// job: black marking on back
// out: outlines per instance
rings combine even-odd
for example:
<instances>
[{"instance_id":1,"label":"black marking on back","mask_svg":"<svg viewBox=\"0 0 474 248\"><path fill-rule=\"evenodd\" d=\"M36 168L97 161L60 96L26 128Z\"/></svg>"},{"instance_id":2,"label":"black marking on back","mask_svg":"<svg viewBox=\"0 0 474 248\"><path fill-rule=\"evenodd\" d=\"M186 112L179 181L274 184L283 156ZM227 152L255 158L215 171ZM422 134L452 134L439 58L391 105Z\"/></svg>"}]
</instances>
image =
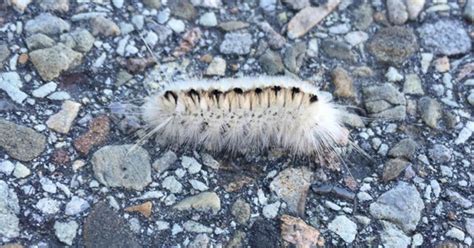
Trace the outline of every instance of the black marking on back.
<instances>
[{"instance_id":1,"label":"black marking on back","mask_svg":"<svg viewBox=\"0 0 474 248\"><path fill-rule=\"evenodd\" d=\"M256 88L255 91L256 94L261 94L263 90L260 88Z\"/></svg>"},{"instance_id":2,"label":"black marking on back","mask_svg":"<svg viewBox=\"0 0 474 248\"><path fill-rule=\"evenodd\" d=\"M233 91L237 94L243 94L243 90L240 88L234 88Z\"/></svg>"},{"instance_id":3,"label":"black marking on back","mask_svg":"<svg viewBox=\"0 0 474 248\"><path fill-rule=\"evenodd\" d=\"M300 93L300 89L296 87L294 87L291 89L292 95L292 100L296 94Z\"/></svg>"},{"instance_id":4,"label":"black marking on back","mask_svg":"<svg viewBox=\"0 0 474 248\"><path fill-rule=\"evenodd\" d=\"M194 103L195 101L193 97L194 96L196 96L198 100L199 103L200 101L200 95L196 90L192 89L188 91L187 94L192 100Z\"/></svg>"},{"instance_id":5,"label":"black marking on back","mask_svg":"<svg viewBox=\"0 0 474 248\"><path fill-rule=\"evenodd\" d=\"M178 97L174 92L170 91L166 91L164 95L167 100L170 100L170 97L174 97L173 98L175 102L175 104L177 104L178 98Z\"/></svg>"},{"instance_id":6,"label":"black marking on back","mask_svg":"<svg viewBox=\"0 0 474 248\"><path fill-rule=\"evenodd\" d=\"M318 99L317 95L312 95L310 98L310 103L313 103L318 101Z\"/></svg>"},{"instance_id":7,"label":"black marking on back","mask_svg":"<svg viewBox=\"0 0 474 248\"><path fill-rule=\"evenodd\" d=\"M276 86L272 87L272 89L275 93L276 96L278 93L281 89L281 87L279 86Z\"/></svg>"}]
</instances>

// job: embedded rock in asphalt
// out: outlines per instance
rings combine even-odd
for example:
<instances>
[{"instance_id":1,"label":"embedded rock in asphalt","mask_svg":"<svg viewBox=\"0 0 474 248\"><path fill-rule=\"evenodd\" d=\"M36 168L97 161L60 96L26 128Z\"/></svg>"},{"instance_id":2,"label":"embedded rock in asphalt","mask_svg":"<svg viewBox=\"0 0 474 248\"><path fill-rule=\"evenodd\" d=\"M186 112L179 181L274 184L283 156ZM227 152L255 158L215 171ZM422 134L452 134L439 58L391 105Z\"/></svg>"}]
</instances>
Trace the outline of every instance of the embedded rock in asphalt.
<instances>
[{"instance_id":1,"label":"embedded rock in asphalt","mask_svg":"<svg viewBox=\"0 0 474 248\"><path fill-rule=\"evenodd\" d=\"M410 184L401 181L397 186L382 194L377 200L377 201L371 204L369 210L372 216L378 219L390 221L400 227L404 231L408 233L416 229L416 227L421 217L421 213L424 208L424 204L416 187Z\"/></svg>"},{"instance_id":2,"label":"embedded rock in asphalt","mask_svg":"<svg viewBox=\"0 0 474 248\"><path fill-rule=\"evenodd\" d=\"M382 28L376 32L376 33L369 44L369 50L376 58L378 60L385 63L396 64L401 64L415 53L418 49L418 45L416 36L412 29L404 27L395 26L391 27Z\"/></svg>"},{"instance_id":3,"label":"embedded rock in asphalt","mask_svg":"<svg viewBox=\"0 0 474 248\"><path fill-rule=\"evenodd\" d=\"M149 155L147 151L139 146L131 145L117 145L113 146L107 146L103 147L94 153L91 160L95 177L101 183L109 187L124 187L127 189L141 190L147 186L151 181L151 168Z\"/></svg>"},{"instance_id":4,"label":"embedded rock in asphalt","mask_svg":"<svg viewBox=\"0 0 474 248\"><path fill-rule=\"evenodd\" d=\"M66 46L60 43L58 45L48 48L36 50L29 53L31 61L43 80L48 81L52 80L58 77L62 72L67 70L80 64L82 59L82 54L77 52Z\"/></svg>"},{"instance_id":5,"label":"embedded rock in asphalt","mask_svg":"<svg viewBox=\"0 0 474 248\"><path fill-rule=\"evenodd\" d=\"M17 196L13 189L9 188L7 183L3 181L0 181L0 238L4 237L7 238L14 238L18 237L20 233L19 220L17 216L20 211L20 209Z\"/></svg>"},{"instance_id":6,"label":"embedded rock in asphalt","mask_svg":"<svg viewBox=\"0 0 474 248\"><path fill-rule=\"evenodd\" d=\"M225 54L229 54L244 55L250 53L250 51L252 44L252 35L249 33L245 33L236 32L232 33L227 33L224 38L224 40L221 44L219 49L221 53Z\"/></svg>"},{"instance_id":7,"label":"embedded rock in asphalt","mask_svg":"<svg viewBox=\"0 0 474 248\"><path fill-rule=\"evenodd\" d=\"M18 160L23 161L30 161L37 157L44 151L46 144L46 137L32 129L24 126L18 125L12 122L7 121L3 119L0 119L0 146L12 157Z\"/></svg>"},{"instance_id":8,"label":"embedded rock in asphalt","mask_svg":"<svg viewBox=\"0 0 474 248\"><path fill-rule=\"evenodd\" d=\"M201 211L205 212L211 210L216 215L221 208L221 203L218 195L214 192L202 192L200 194L188 197L176 204L173 208L182 211L195 209L193 210Z\"/></svg>"},{"instance_id":9,"label":"embedded rock in asphalt","mask_svg":"<svg viewBox=\"0 0 474 248\"><path fill-rule=\"evenodd\" d=\"M93 248L110 247L120 247L137 248L142 247L137 240L137 239L132 232L127 222L116 212L109 206L107 202L102 201L95 205L84 222L83 232L84 246Z\"/></svg>"},{"instance_id":10,"label":"embedded rock in asphalt","mask_svg":"<svg viewBox=\"0 0 474 248\"><path fill-rule=\"evenodd\" d=\"M450 56L451 55L464 54L470 52L472 47L470 38L468 34L464 28L462 23L458 21L446 19L442 19L437 21L433 23L426 23L416 30L419 32L421 42L423 47L436 54L446 55Z\"/></svg>"},{"instance_id":11,"label":"embedded rock in asphalt","mask_svg":"<svg viewBox=\"0 0 474 248\"><path fill-rule=\"evenodd\" d=\"M270 189L280 198L287 203L289 211L293 213L299 213L303 211L305 206L305 201L308 190L311 183L311 179L313 174L309 169L305 167L299 168L290 168L286 169L278 174L273 180L270 185Z\"/></svg>"},{"instance_id":12,"label":"embedded rock in asphalt","mask_svg":"<svg viewBox=\"0 0 474 248\"><path fill-rule=\"evenodd\" d=\"M31 34L38 33L42 33L48 35L56 35L64 32L69 31L70 27L69 23L62 19L49 13L42 13L33 19L27 21L24 28L27 33Z\"/></svg>"}]
</instances>

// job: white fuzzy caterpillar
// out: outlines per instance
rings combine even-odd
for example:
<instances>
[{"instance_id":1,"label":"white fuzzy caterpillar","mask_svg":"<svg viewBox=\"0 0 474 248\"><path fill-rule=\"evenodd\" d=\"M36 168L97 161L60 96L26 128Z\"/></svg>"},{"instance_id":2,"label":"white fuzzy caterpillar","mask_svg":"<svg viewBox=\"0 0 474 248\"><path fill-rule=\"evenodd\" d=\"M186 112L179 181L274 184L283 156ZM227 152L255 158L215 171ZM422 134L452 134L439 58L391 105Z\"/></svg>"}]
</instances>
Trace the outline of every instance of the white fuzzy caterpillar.
<instances>
[{"instance_id":1,"label":"white fuzzy caterpillar","mask_svg":"<svg viewBox=\"0 0 474 248\"><path fill-rule=\"evenodd\" d=\"M147 98L142 108L142 117L150 129L149 135L157 133L157 140L162 144L167 145L190 146L195 149L201 147L211 151L224 151L232 153L245 153L251 151L257 151L261 152L273 148L282 148L295 155L313 156L322 160L327 156L327 152L335 152L337 147L347 144L348 132L341 121L346 111L330 102L330 97L319 92L317 88L306 82L286 77L252 77L236 79L222 79L217 81L203 80L194 80L178 82L168 85L160 92Z\"/></svg>"}]
</instances>

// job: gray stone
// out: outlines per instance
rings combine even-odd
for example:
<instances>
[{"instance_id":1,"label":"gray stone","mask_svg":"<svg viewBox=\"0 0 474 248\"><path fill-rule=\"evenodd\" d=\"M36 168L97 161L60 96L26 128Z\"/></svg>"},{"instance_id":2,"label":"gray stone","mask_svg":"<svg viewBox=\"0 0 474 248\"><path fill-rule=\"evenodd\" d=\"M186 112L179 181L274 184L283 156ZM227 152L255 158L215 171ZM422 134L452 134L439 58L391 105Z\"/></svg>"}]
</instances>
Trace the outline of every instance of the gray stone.
<instances>
[{"instance_id":1,"label":"gray stone","mask_svg":"<svg viewBox=\"0 0 474 248\"><path fill-rule=\"evenodd\" d=\"M439 163L445 163L449 161L450 161L452 155L452 151L447 147L443 145L439 144L435 144L428 152L429 152L430 157L434 162Z\"/></svg>"},{"instance_id":2,"label":"gray stone","mask_svg":"<svg viewBox=\"0 0 474 248\"><path fill-rule=\"evenodd\" d=\"M248 23L240 21L229 21L227 22L223 22L219 24L219 28L227 32L230 32L238 30L247 28L249 25Z\"/></svg>"},{"instance_id":3,"label":"gray stone","mask_svg":"<svg viewBox=\"0 0 474 248\"><path fill-rule=\"evenodd\" d=\"M46 122L48 128L60 133L67 134L70 130L72 126L74 121L77 116L81 106L81 104L79 103L68 100L63 102L60 112L50 116Z\"/></svg>"},{"instance_id":4,"label":"gray stone","mask_svg":"<svg viewBox=\"0 0 474 248\"><path fill-rule=\"evenodd\" d=\"M153 163L153 167L158 173L162 173L167 170L170 166L176 162L178 158L177 157L175 153L172 151L170 150L166 152L159 158Z\"/></svg>"},{"instance_id":5,"label":"gray stone","mask_svg":"<svg viewBox=\"0 0 474 248\"><path fill-rule=\"evenodd\" d=\"M144 25L145 20L143 15L134 15L131 20L131 21L137 30L142 30Z\"/></svg>"},{"instance_id":6,"label":"gray stone","mask_svg":"<svg viewBox=\"0 0 474 248\"><path fill-rule=\"evenodd\" d=\"M403 159L399 159L398 158L394 159L391 159L386 162L384 166L383 172L383 176L382 177L385 182L395 179L399 176L401 172L405 170L410 164L409 162Z\"/></svg>"},{"instance_id":7,"label":"gray stone","mask_svg":"<svg viewBox=\"0 0 474 248\"><path fill-rule=\"evenodd\" d=\"M280 73L284 71L284 67L280 54L277 52L267 49L264 54L260 56L259 60L258 60L260 65L265 72L270 75L274 75Z\"/></svg>"},{"instance_id":8,"label":"gray stone","mask_svg":"<svg viewBox=\"0 0 474 248\"><path fill-rule=\"evenodd\" d=\"M36 89L32 91L32 95L35 97L39 98L43 98L55 91L57 88L57 84L54 82L50 82L48 83L43 85Z\"/></svg>"},{"instance_id":9,"label":"gray stone","mask_svg":"<svg viewBox=\"0 0 474 248\"><path fill-rule=\"evenodd\" d=\"M410 138L407 138L402 140L392 147L389 152L388 155L392 157L400 157L412 160L416 152L417 144L414 140Z\"/></svg>"},{"instance_id":10,"label":"gray stone","mask_svg":"<svg viewBox=\"0 0 474 248\"><path fill-rule=\"evenodd\" d=\"M283 0L283 3L287 4L288 6L294 10L299 10L304 8L307 7L311 6L311 4L309 0Z\"/></svg>"},{"instance_id":11,"label":"gray stone","mask_svg":"<svg viewBox=\"0 0 474 248\"><path fill-rule=\"evenodd\" d=\"M285 44L286 43L286 39L272 28L272 26L267 22L262 22L258 24L260 29L264 32L267 37L267 41L269 45L272 49L278 49L282 48Z\"/></svg>"},{"instance_id":12,"label":"gray stone","mask_svg":"<svg viewBox=\"0 0 474 248\"><path fill-rule=\"evenodd\" d=\"M46 138L43 134L38 133L33 129L15 124L15 123L0 119L0 146L12 157L18 160L23 161L30 161L37 157L44 151L46 144Z\"/></svg>"},{"instance_id":13,"label":"gray stone","mask_svg":"<svg viewBox=\"0 0 474 248\"><path fill-rule=\"evenodd\" d=\"M2 173L8 176L9 175L14 171L15 167L15 166L11 161L7 160L4 160L0 162L0 173Z\"/></svg>"},{"instance_id":14,"label":"gray stone","mask_svg":"<svg viewBox=\"0 0 474 248\"><path fill-rule=\"evenodd\" d=\"M226 66L226 60L220 57L214 57L213 59L206 70L206 75L210 75L225 76Z\"/></svg>"},{"instance_id":15,"label":"gray stone","mask_svg":"<svg viewBox=\"0 0 474 248\"><path fill-rule=\"evenodd\" d=\"M94 36L99 35L105 37L113 36L117 36L121 34L121 31L119 27L116 23L111 20L101 16L97 16L99 17L92 18L90 22L91 24L92 29L92 33Z\"/></svg>"},{"instance_id":16,"label":"gray stone","mask_svg":"<svg viewBox=\"0 0 474 248\"><path fill-rule=\"evenodd\" d=\"M465 234L462 230L461 230L455 227L452 227L451 229L446 232L446 236L457 240L462 242L463 240L464 242Z\"/></svg>"},{"instance_id":17,"label":"gray stone","mask_svg":"<svg viewBox=\"0 0 474 248\"><path fill-rule=\"evenodd\" d=\"M406 60L412 56L418 49L418 45L416 36L412 29L404 27L394 26L379 29L372 39L369 45L369 50L375 57L375 58L381 62L392 64L402 64Z\"/></svg>"},{"instance_id":18,"label":"gray stone","mask_svg":"<svg viewBox=\"0 0 474 248\"><path fill-rule=\"evenodd\" d=\"M108 187L124 187L128 189L141 190L147 186L151 181L151 172L150 159L147 151L139 146L133 145L119 145L115 146L106 146L95 152L91 160L93 167L94 174L97 180Z\"/></svg>"},{"instance_id":19,"label":"gray stone","mask_svg":"<svg viewBox=\"0 0 474 248\"><path fill-rule=\"evenodd\" d=\"M218 170L220 166L220 163L216 160L209 154L205 153L204 152L201 156L202 163L206 166L215 170Z\"/></svg>"},{"instance_id":20,"label":"gray stone","mask_svg":"<svg viewBox=\"0 0 474 248\"><path fill-rule=\"evenodd\" d=\"M180 202L176 204L173 208L177 210L184 211L191 210L193 209L197 211L205 212L212 211L216 215L221 208L221 202L219 196L214 192L202 192L202 193L192 196L186 198Z\"/></svg>"},{"instance_id":21,"label":"gray stone","mask_svg":"<svg viewBox=\"0 0 474 248\"><path fill-rule=\"evenodd\" d=\"M385 76L390 82L397 82L403 80L403 75L398 72L397 69L391 66L388 70Z\"/></svg>"},{"instance_id":22,"label":"gray stone","mask_svg":"<svg viewBox=\"0 0 474 248\"><path fill-rule=\"evenodd\" d=\"M61 35L61 41L65 43L66 45L67 46L75 50L83 53L87 53L88 52L92 49L95 39L89 31L85 29L78 29L74 31L66 34Z\"/></svg>"},{"instance_id":23,"label":"gray stone","mask_svg":"<svg viewBox=\"0 0 474 248\"><path fill-rule=\"evenodd\" d=\"M40 179L40 183L42 188L44 191L49 193L54 194L57 192L57 188L56 184L53 183L49 178L45 177L41 177Z\"/></svg>"},{"instance_id":24,"label":"gray stone","mask_svg":"<svg viewBox=\"0 0 474 248\"><path fill-rule=\"evenodd\" d=\"M265 205L262 209L262 213L265 218L271 219L275 218L278 214L278 213L281 203L278 201L271 204Z\"/></svg>"},{"instance_id":25,"label":"gray stone","mask_svg":"<svg viewBox=\"0 0 474 248\"><path fill-rule=\"evenodd\" d=\"M5 73L0 73L0 90L1 90L5 91L10 98L14 101L20 104L29 96L20 89L24 86L21 79L17 72L3 72Z\"/></svg>"},{"instance_id":26,"label":"gray stone","mask_svg":"<svg viewBox=\"0 0 474 248\"><path fill-rule=\"evenodd\" d=\"M253 43L252 40L252 35L246 32L242 33L237 32L233 32L231 33L227 33L224 38L224 40L221 44L219 48L221 53L225 54L229 54L244 55L250 53L250 50Z\"/></svg>"},{"instance_id":27,"label":"gray stone","mask_svg":"<svg viewBox=\"0 0 474 248\"><path fill-rule=\"evenodd\" d=\"M346 61L351 62L355 62L356 60L356 54L351 50L350 46L342 42L330 39L326 39L321 43L321 47L322 49L329 57Z\"/></svg>"},{"instance_id":28,"label":"gray stone","mask_svg":"<svg viewBox=\"0 0 474 248\"><path fill-rule=\"evenodd\" d=\"M351 46L355 46L361 44L362 44L368 40L369 36L366 32L360 31L354 31L347 33L344 37L345 41L351 45Z\"/></svg>"},{"instance_id":29,"label":"gray stone","mask_svg":"<svg viewBox=\"0 0 474 248\"><path fill-rule=\"evenodd\" d=\"M289 168L284 170L277 175L270 184L270 189L280 198L287 203L289 211L293 213L299 213L303 211L305 206L305 201L308 190L311 184L311 180L313 173L309 169L305 167L299 168Z\"/></svg>"},{"instance_id":30,"label":"gray stone","mask_svg":"<svg viewBox=\"0 0 474 248\"><path fill-rule=\"evenodd\" d=\"M285 52L284 59L283 61L288 70L294 73L298 73L304 61L306 54L307 47L306 46L305 42L299 42L288 48Z\"/></svg>"},{"instance_id":31,"label":"gray stone","mask_svg":"<svg viewBox=\"0 0 474 248\"><path fill-rule=\"evenodd\" d=\"M30 58L33 64L43 80L48 81L52 80L58 77L62 72L67 70L80 64L82 59L82 54L81 54L62 44L58 44L58 45L48 48L36 50L29 53Z\"/></svg>"},{"instance_id":32,"label":"gray stone","mask_svg":"<svg viewBox=\"0 0 474 248\"><path fill-rule=\"evenodd\" d=\"M371 204L369 210L372 216L378 219L390 221L400 227L404 231L408 233L416 229L416 227L421 217L421 212L424 208L424 204L416 187L404 182L400 182L399 184L390 190L382 194L377 200L377 201Z\"/></svg>"},{"instance_id":33,"label":"gray stone","mask_svg":"<svg viewBox=\"0 0 474 248\"><path fill-rule=\"evenodd\" d=\"M194 174L198 173L201 169L202 165L194 158L193 157L183 156L181 159L181 165L185 168L187 169L190 174Z\"/></svg>"},{"instance_id":34,"label":"gray stone","mask_svg":"<svg viewBox=\"0 0 474 248\"><path fill-rule=\"evenodd\" d=\"M189 1L190 0L174 0L176 1L172 1L168 2L168 7L170 8L171 12L173 15L186 20L192 20L196 18L197 12L195 8Z\"/></svg>"},{"instance_id":35,"label":"gray stone","mask_svg":"<svg viewBox=\"0 0 474 248\"><path fill-rule=\"evenodd\" d=\"M33 19L26 22L25 26L25 30L28 34L41 33L48 35L56 35L65 32L69 31L70 27L70 24L62 19L49 13L42 13Z\"/></svg>"},{"instance_id":36,"label":"gray stone","mask_svg":"<svg viewBox=\"0 0 474 248\"><path fill-rule=\"evenodd\" d=\"M449 189L448 190L447 188L446 193L450 201L455 203L463 208L467 209L471 207L473 205L471 201L468 199L464 197L459 193Z\"/></svg>"},{"instance_id":37,"label":"gray stone","mask_svg":"<svg viewBox=\"0 0 474 248\"><path fill-rule=\"evenodd\" d=\"M180 193L182 192L183 186L174 176L169 176L165 178L162 183L163 188L164 188L175 194Z\"/></svg>"},{"instance_id":38,"label":"gray stone","mask_svg":"<svg viewBox=\"0 0 474 248\"><path fill-rule=\"evenodd\" d=\"M409 247L411 241L410 237L409 237L395 225L389 222L385 221L381 221L383 227L383 231L380 236L383 244L385 248L390 248Z\"/></svg>"},{"instance_id":39,"label":"gray stone","mask_svg":"<svg viewBox=\"0 0 474 248\"><path fill-rule=\"evenodd\" d=\"M55 214L60 211L61 202L58 201L50 198L42 198L36 203L35 207L39 210L44 214L51 215Z\"/></svg>"},{"instance_id":40,"label":"gray stone","mask_svg":"<svg viewBox=\"0 0 474 248\"><path fill-rule=\"evenodd\" d=\"M474 238L474 218L465 218L465 228L467 232L470 236Z\"/></svg>"},{"instance_id":41,"label":"gray stone","mask_svg":"<svg viewBox=\"0 0 474 248\"><path fill-rule=\"evenodd\" d=\"M424 91L422 85L421 80L418 76L417 74L408 74L407 76L406 74L406 79L404 83L403 92L407 94L418 95L424 95Z\"/></svg>"},{"instance_id":42,"label":"gray stone","mask_svg":"<svg viewBox=\"0 0 474 248\"><path fill-rule=\"evenodd\" d=\"M274 12L276 10L276 6L277 2L276 0L259 0L259 4L260 8L261 8L266 12Z\"/></svg>"},{"instance_id":43,"label":"gray stone","mask_svg":"<svg viewBox=\"0 0 474 248\"><path fill-rule=\"evenodd\" d=\"M25 40L28 48L29 50L33 50L46 48L54 46L55 42L55 41L48 36L44 34L40 33L38 33L30 36Z\"/></svg>"},{"instance_id":44,"label":"gray stone","mask_svg":"<svg viewBox=\"0 0 474 248\"><path fill-rule=\"evenodd\" d=\"M5 238L10 239L18 237L20 233L19 220L17 216L20 211L20 207L18 202L18 198L14 190L9 188L7 183L3 181L0 181L0 223L2 223L0 226L0 238L4 237Z\"/></svg>"},{"instance_id":45,"label":"gray stone","mask_svg":"<svg viewBox=\"0 0 474 248\"><path fill-rule=\"evenodd\" d=\"M370 4L368 3L364 3L354 10L353 15L353 24L357 29L361 30L365 30L372 24L373 20L373 10Z\"/></svg>"},{"instance_id":46,"label":"gray stone","mask_svg":"<svg viewBox=\"0 0 474 248\"><path fill-rule=\"evenodd\" d=\"M44 10L56 11L63 12L68 12L69 8L69 0L40 0L39 3L40 7Z\"/></svg>"},{"instance_id":47,"label":"gray stone","mask_svg":"<svg viewBox=\"0 0 474 248\"><path fill-rule=\"evenodd\" d=\"M436 54L449 55L465 54L471 51L471 40L468 34L460 21L451 20L447 19L442 19L432 23L426 23L421 26L418 30L423 47Z\"/></svg>"},{"instance_id":48,"label":"gray stone","mask_svg":"<svg viewBox=\"0 0 474 248\"><path fill-rule=\"evenodd\" d=\"M149 8L159 9L161 5L161 0L144 0L142 1L145 6Z\"/></svg>"},{"instance_id":49,"label":"gray stone","mask_svg":"<svg viewBox=\"0 0 474 248\"><path fill-rule=\"evenodd\" d=\"M79 227L78 223L74 221L62 222L56 221L54 225L55 234L58 239L62 242L68 245L72 245L74 240L76 236L77 231Z\"/></svg>"},{"instance_id":50,"label":"gray stone","mask_svg":"<svg viewBox=\"0 0 474 248\"><path fill-rule=\"evenodd\" d=\"M206 27L212 27L217 26L217 18L214 12L208 12L204 14L199 18L199 24Z\"/></svg>"},{"instance_id":51,"label":"gray stone","mask_svg":"<svg viewBox=\"0 0 474 248\"><path fill-rule=\"evenodd\" d=\"M388 16L390 20L393 24L400 25L405 23L408 19L408 13L407 9L403 0L387 0L387 4Z\"/></svg>"},{"instance_id":52,"label":"gray stone","mask_svg":"<svg viewBox=\"0 0 474 248\"><path fill-rule=\"evenodd\" d=\"M27 167L21 163L19 162L18 161L15 165L15 168L13 172L13 176L16 178L24 178L29 176L30 174L31 176L31 170Z\"/></svg>"},{"instance_id":53,"label":"gray stone","mask_svg":"<svg viewBox=\"0 0 474 248\"><path fill-rule=\"evenodd\" d=\"M187 220L183 225L184 230L195 233L212 233L212 228L210 228L204 225L192 220Z\"/></svg>"},{"instance_id":54,"label":"gray stone","mask_svg":"<svg viewBox=\"0 0 474 248\"><path fill-rule=\"evenodd\" d=\"M84 247L117 247L138 248L142 247L135 236L133 234L125 220L116 212L108 206L107 202L103 201L96 204L84 222L83 233Z\"/></svg>"},{"instance_id":55,"label":"gray stone","mask_svg":"<svg viewBox=\"0 0 474 248\"><path fill-rule=\"evenodd\" d=\"M192 242L191 241L187 247L188 248L196 248L209 247L208 245L210 241L210 238L205 234L198 234Z\"/></svg>"},{"instance_id":56,"label":"gray stone","mask_svg":"<svg viewBox=\"0 0 474 248\"><path fill-rule=\"evenodd\" d=\"M463 15L466 19L472 23L474 22L474 0L467 0L467 1L464 7ZM470 236L474 238L474 237L472 235Z\"/></svg>"},{"instance_id":57,"label":"gray stone","mask_svg":"<svg viewBox=\"0 0 474 248\"><path fill-rule=\"evenodd\" d=\"M419 100L418 105L419 111L423 121L425 122L425 124L432 128L437 128L439 127L438 123L442 116L442 108L440 103L436 100L432 98L428 97L424 97Z\"/></svg>"},{"instance_id":58,"label":"gray stone","mask_svg":"<svg viewBox=\"0 0 474 248\"><path fill-rule=\"evenodd\" d=\"M65 214L67 215L71 215L71 216L80 214L81 213L88 209L89 209L90 205L87 201L83 199L76 196L73 196L70 201L66 204L65 209Z\"/></svg>"},{"instance_id":59,"label":"gray stone","mask_svg":"<svg viewBox=\"0 0 474 248\"><path fill-rule=\"evenodd\" d=\"M250 204L249 204L244 200L240 198L236 200L232 206L231 210L231 214L234 216L236 221L240 224L246 224L247 222L250 218L251 213L251 209Z\"/></svg>"},{"instance_id":60,"label":"gray stone","mask_svg":"<svg viewBox=\"0 0 474 248\"><path fill-rule=\"evenodd\" d=\"M7 45L8 44L1 44L0 47L0 69L3 62L4 61L9 57L11 53Z\"/></svg>"},{"instance_id":61,"label":"gray stone","mask_svg":"<svg viewBox=\"0 0 474 248\"><path fill-rule=\"evenodd\" d=\"M406 106L405 108L406 101L404 95L397 90L392 84L388 83L378 86L374 86L364 87L362 91L364 96L364 103L366 108L371 115L371 117L384 118L394 119L401 120L405 119L406 115Z\"/></svg>"},{"instance_id":62,"label":"gray stone","mask_svg":"<svg viewBox=\"0 0 474 248\"><path fill-rule=\"evenodd\" d=\"M354 240L357 234L357 225L352 221L344 215L340 215L336 217L328 224L328 229L336 234L347 243L352 243Z\"/></svg>"}]
</instances>

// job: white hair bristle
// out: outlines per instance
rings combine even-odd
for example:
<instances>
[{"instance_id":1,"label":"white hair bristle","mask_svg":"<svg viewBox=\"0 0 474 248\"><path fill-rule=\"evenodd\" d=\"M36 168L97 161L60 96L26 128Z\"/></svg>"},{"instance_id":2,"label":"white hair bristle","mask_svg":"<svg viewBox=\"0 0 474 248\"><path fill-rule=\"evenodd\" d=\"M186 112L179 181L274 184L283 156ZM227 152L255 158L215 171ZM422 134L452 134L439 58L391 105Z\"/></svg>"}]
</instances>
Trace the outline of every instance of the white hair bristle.
<instances>
[{"instance_id":1,"label":"white hair bristle","mask_svg":"<svg viewBox=\"0 0 474 248\"><path fill-rule=\"evenodd\" d=\"M260 77L256 78L224 79L216 81L205 80L177 82L166 86L158 93L147 98L145 103L142 107L142 117L150 129L149 135L157 134L157 139L161 144L181 146L185 145L197 148L201 147L214 152L224 151L232 153L243 153L254 151L262 152L271 148L283 148L295 155L314 156L320 159L327 157L327 152L336 152L336 148L347 143L348 133L342 122L344 110L331 102L331 98L319 92L317 88L306 82L285 77Z\"/></svg>"}]
</instances>

